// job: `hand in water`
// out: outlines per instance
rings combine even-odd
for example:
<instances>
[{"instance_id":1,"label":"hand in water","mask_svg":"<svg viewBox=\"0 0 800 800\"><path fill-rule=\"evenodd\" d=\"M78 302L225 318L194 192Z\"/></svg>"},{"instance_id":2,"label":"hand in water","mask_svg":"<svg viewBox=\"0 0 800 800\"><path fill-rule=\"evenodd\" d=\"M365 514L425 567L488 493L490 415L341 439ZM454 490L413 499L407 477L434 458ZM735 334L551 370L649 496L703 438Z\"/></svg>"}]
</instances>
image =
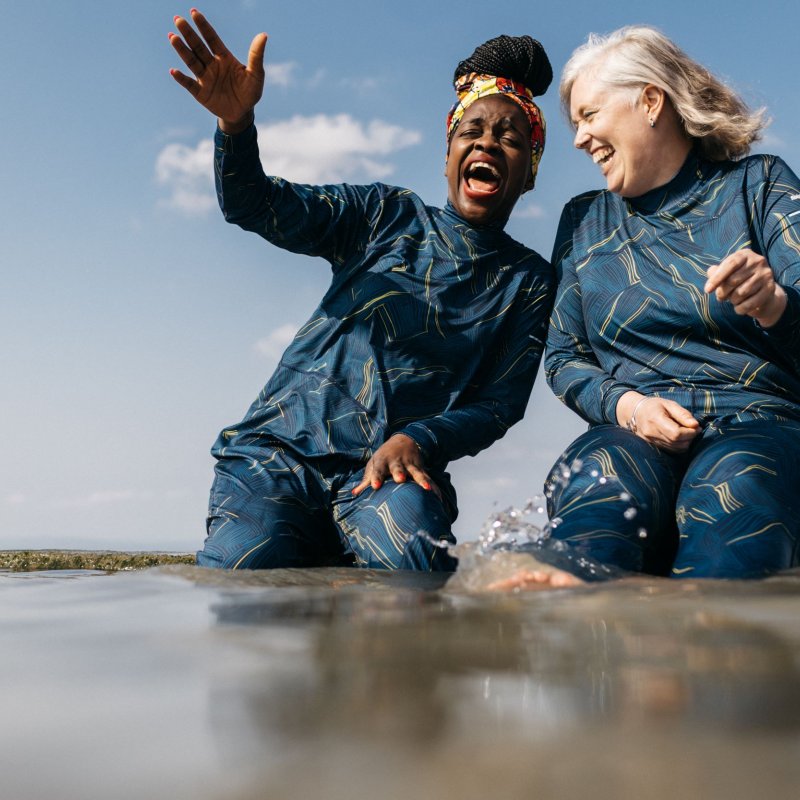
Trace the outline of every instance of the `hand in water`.
<instances>
[{"instance_id":1,"label":"hand in water","mask_svg":"<svg viewBox=\"0 0 800 800\"><path fill-rule=\"evenodd\" d=\"M169 71L176 81L194 96L196 100L219 119L221 128L228 133L235 133L247 127L252 120L254 107L261 98L264 82L264 70L263 63L267 36L264 32L255 36L251 44L246 67L231 54L213 28L199 11L192 9L191 16L199 34L186 19L177 16L173 19L180 36L170 32L169 39L174 49L195 77L195 80L176 69Z\"/></svg>"},{"instance_id":2,"label":"hand in water","mask_svg":"<svg viewBox=\"0 0 800 800\"><path fill-rule=\"evenodd\" d=\"M519 570L509 577L492 582L485 587L489 591L526 591L549 588L567 588L583 585L584 581L572 574L554 567L543 565L538 568Z\"/></svg>"}]
</instances>

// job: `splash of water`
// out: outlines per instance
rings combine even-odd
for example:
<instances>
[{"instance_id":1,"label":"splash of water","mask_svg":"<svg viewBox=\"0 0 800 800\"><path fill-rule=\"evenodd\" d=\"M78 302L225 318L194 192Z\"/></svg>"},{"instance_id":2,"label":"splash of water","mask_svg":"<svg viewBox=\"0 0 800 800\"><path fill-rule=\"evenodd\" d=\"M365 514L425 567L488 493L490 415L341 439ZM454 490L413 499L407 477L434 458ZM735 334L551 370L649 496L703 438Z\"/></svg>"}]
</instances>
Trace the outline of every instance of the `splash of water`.
<instances>
[{"instance_id":1,"label":"splash of water","mask_svg":"<svg viewBox=\"0 0 800 800\"><path fill-rule=\"evenodd\" d=\"M537 564L567 571L586 581L594 582L621 577L627 573L617 568L607 566L579 552L571 545L553 536L553 531L563 522L558 516L548 520L546 514L547 501L559 487L565 487L585 466L577 459L570 464L561 462L553 471L544 493L527 500L521 508L510 507L492 514L484 523L476 541L454 545L440 540L435 540L422 530L417 534L433 545L442 548L459 561L458 571L459 583L466 588L484 588L489 581L508 576L514 569L530 567L530 558ZM627 521L639 514L630 494L621 489L619 499L632 504L622 513ZM619 480L614 476L602 476L594 468L588 475L600 485ZM641 527L637 533L640 538L646 538L647 530ZM476 582L474 575L486 573L481 580ZM515 556L527 557L527 563ZM506 572L498 576L498 569Z\"/></svg>"}]
</instances>

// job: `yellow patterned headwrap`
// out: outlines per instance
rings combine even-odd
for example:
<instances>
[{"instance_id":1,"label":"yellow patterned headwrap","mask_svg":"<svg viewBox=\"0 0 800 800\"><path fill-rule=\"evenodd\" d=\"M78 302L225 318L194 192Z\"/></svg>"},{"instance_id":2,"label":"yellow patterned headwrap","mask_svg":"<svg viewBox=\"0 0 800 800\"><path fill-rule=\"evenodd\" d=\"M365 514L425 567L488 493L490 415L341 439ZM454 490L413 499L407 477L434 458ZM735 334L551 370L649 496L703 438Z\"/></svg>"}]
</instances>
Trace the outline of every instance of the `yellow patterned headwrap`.
<instances>
[{"instance_id":1,"label":"yellow patterned headwrap","mask_svg":"<svg viewBox=\"0 0 800 800\"><path fill-rule=\"evenodd\" d=\"M518 104L525 114L531 126L531 171L534 182L544 149L546 126L542 112L534 101L532 92L522 84L506 78L475 73L468 73L458 78L454 84L457 96L457 101L449 113L447 119L447 139L448 143L468 107L478 99L495 94L501 94Z\"/></svg>"}]
</instances>

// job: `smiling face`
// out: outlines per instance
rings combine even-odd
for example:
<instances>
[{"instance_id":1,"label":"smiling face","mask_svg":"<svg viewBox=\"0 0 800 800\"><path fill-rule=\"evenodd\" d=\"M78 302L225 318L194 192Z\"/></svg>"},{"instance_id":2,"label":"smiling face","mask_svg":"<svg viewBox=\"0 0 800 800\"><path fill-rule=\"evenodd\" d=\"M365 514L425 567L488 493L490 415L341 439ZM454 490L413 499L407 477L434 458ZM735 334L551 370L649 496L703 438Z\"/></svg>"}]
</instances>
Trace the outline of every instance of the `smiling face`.
<instances>
[{"instance_id":1,"label":"smiling face","mask_svg":"<svg viewBox=\"0 0 800 800\"><path fill-rule=\"evenodd\" d=\"M473 225L485 225L493 222L506 220L523 191L532 187L531 160L531 131L528 119L516 103L499 95L490 95L476 101L468 107L450 140L445 174L448 182L448 199L460 216Z\"/></svg>"},{"instance_id":2,"label":"smiling face","mask_svg":"<svg viewBox=\"0 0 800 800\"><path fill-rule=\"evenodd\" d=\"M650 85L644 87L635 103L631 103L631 94L623 90L606 87L589 71L575 80L570 95L570 116L576 131L574 142L576 147L585 151L599 167L606 180L608 191L627 197L637 197L668 182L684 162L686 141L676 126L674 113L665 113L668 102L662 90ZM656 127L649 125L652 118Z\"/></svg>"}]
</instances>

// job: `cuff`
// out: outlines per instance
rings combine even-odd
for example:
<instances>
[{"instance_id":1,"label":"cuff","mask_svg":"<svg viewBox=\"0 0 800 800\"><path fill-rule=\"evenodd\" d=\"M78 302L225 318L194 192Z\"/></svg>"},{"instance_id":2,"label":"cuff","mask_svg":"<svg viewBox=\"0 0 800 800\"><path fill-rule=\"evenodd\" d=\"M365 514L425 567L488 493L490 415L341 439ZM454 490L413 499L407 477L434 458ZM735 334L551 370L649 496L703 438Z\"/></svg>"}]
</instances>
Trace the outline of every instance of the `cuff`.
<instances>
[{"instance_id":1,"label":"cuff","mask_svg":"<svg viewBox=\"0 0 800 800\"><path fill-rule=\"evenodd\" d=\"M217 124L214 140L216 148L226 154L236 154L244 152L256 144L257 138L257 134L255 122L242 132L235 134L226 134Z\"/></svg>"},{"instance_id":2,"label":"cuff","mask_svg":"<svg viewBox=\"0 0 800 800\"><path fill-rule=\"evenodd\" d=\"M757 327L768 336L778 338L791 344L796 344L800 342L800 327L797 323L800 319L800 289L795 286L782 286L787 295L787 304L782 315L775 324L768 328L763 328L756 322Z\"/></svg>"},{"instance_id":3,"label":"cuff","mask_svg":"<svg viewBox=\"0 0 800 800\"><path fill-rule=\"evenodd\" d=\"M416 422L394 432L395 434L400 433L409 437L416 443L420 450L426 465L435 462L438 448L438 443L436 437L430 429L421 422Z\"/></svg>"}]
</instances>

